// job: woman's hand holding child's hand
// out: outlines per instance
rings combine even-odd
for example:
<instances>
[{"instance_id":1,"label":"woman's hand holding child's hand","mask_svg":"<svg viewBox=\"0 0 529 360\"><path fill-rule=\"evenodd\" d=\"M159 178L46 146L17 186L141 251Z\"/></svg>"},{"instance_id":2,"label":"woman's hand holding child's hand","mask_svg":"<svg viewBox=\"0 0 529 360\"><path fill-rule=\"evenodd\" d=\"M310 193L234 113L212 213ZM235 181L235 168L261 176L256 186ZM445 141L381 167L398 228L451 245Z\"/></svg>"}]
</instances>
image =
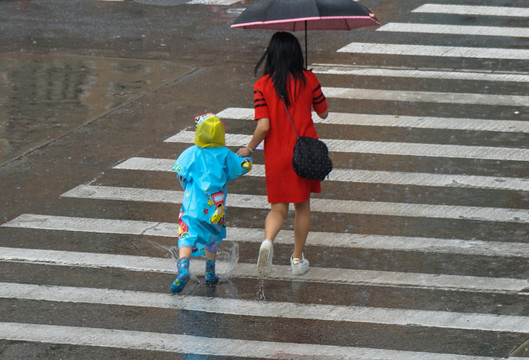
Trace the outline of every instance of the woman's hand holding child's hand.
<instances>
[{"instance_id":1,"label":"woman's hand holding child's hand","mask_svg":"<svg viewBox=\"0 0 529 360\"><path fill-rule=\"evenodd\" d=\"M251 152L249 148L247 147L242 147L244 148L240 148L237 152L237 156L238 155L242 157L246 157L251 156Z\"/></svg>"}]
</instances>

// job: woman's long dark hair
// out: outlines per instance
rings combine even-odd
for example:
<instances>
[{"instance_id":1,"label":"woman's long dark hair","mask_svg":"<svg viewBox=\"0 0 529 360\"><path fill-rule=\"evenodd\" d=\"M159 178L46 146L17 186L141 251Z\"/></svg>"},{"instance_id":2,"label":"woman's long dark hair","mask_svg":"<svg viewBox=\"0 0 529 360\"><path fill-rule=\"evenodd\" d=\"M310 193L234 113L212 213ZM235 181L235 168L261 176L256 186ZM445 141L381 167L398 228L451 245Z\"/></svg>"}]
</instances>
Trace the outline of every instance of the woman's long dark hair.
<instances>
[{"instance_id":1,"label":"woman's long dark hair","mask_svg":"<svg viewBox=\"0 0 529 360\"><path fill-rule=\"evenodd\" d=\"M276 91L281 98L283 98L286 104L290 106L290 101L288 85L289 76L293 77L296 83L300 80L305 86L306 80L303 71L305 69L302 50L298 39L293 35L287 32L276 32L272 37L267 49L255 67L255 75L266 58L264 71L264 75L270 75L274 84Z\"/></svg>"}]
</instances>

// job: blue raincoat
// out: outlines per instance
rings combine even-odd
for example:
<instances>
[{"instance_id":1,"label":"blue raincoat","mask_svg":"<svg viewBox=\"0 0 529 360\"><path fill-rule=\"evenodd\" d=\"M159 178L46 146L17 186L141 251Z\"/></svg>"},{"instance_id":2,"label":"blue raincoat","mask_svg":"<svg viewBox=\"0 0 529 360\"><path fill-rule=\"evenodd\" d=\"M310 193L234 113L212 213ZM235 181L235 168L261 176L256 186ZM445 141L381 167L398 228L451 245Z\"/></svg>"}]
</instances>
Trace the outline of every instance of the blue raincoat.
<instances>
[{"instance_id":1,"label":"blue raincoat","mask_svg":"<svg viewBox=\"0 0 529 360\"><path fill-rule=\"evenodd\" d=\"M214 116L210 116L197 125L195 145L187 149L178 157L173 168L184 190L184 197L179 216L179 234L178 247L191 247L193 251L192 256L199 256L204 254L204 248L209 245L221 242L226 236L226 230L224 220L226 209L225 205L228 193L227 183L251 171L252 159L239 156L224 146L224 125Z\"/></svg>"}]
</instances>

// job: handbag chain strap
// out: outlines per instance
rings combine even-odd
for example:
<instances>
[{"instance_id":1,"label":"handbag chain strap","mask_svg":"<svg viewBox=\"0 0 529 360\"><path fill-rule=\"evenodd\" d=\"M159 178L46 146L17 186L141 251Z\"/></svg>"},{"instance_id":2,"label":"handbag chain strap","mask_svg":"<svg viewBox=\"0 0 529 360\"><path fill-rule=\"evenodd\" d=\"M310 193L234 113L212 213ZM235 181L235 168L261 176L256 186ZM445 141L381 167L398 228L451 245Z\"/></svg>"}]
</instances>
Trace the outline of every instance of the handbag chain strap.
<instances>
[{"instance_id":1,"label":"handbag chain strap","mask_svg":"<svg viewBox=\"0 0 529 360\"><path fill-rule=\"evenodd\" d=\"M291 117L287 107L283 98L281 98L281 100L286 111L287 115L289 119L293 129L296 135L296 138L299 138L299 136L296 130Z\"/></svg>"}]
</instances>

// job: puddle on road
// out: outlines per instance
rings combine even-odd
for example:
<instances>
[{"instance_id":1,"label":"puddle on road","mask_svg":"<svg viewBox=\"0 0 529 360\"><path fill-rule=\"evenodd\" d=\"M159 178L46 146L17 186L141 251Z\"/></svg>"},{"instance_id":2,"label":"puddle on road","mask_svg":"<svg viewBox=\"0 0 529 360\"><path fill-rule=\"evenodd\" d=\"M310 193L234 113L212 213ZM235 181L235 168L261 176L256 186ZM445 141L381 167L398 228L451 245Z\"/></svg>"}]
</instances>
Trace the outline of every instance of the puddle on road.
<instances>
[{"instance_id":1,"label":"puddle on road","mask_svg":"<svg viewBox=\"0 0 529 360\"><path fill-rule=\"evenodd\" d=\"M146 61L58 55L40 55L17 53L0 55L0 165L19 156L29 150L67 133L81 125L123 104L159 87L182 74L182 69L177 69L176 65L159 61Z\"/></svg>"},{"instance_id":2,"label":"puddle on road","mask_svg":"<svg viewBox=\"0 0 529 360\"><path fill-rule=\"evenodd\" d=\"M216 272L219 277L219 283L223 283L230 282L231 278L237 267L239 259L239 245L236 243L231 244L231 247L223 243L219 247L217 254ZM178 249L177 245L169 246L160 244L150 240L151 245L155 248L160 250L164 253L167 254L170 259L174 261L175 265L175 275L176 273L176 264L178 260ZM205 257L192 258L191 261L205 260ZM197 274L192 274L197 282L201 282L198 279ZM202 271L199 275L203 277Z\"/></svg>"}]
</instances>

